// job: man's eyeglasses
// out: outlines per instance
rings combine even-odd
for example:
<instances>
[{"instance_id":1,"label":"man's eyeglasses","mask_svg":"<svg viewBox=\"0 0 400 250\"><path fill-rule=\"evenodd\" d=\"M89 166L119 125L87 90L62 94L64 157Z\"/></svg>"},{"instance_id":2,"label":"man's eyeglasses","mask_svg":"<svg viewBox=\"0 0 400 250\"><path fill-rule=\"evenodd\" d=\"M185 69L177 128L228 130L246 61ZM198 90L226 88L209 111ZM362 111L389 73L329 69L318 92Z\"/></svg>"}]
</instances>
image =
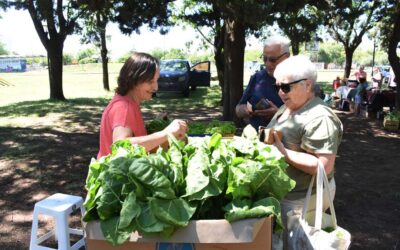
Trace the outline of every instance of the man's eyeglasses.
<instances>
[{"instance_id":1,"label":"man's eyeglasses","mask_svg":"<svg viewBox=\"0 0 400 250\"><path fill-rule=\"evenodd\" d=\"M298 83L302 81L306 80L308 79L301 79L299 80L294 81L287 83L282 83L282 82L278 85L277 83L275 86L277 91L282 90L285 94L290 92L291 88L291 86L290 85Z\"/></svg>"},{"instance_id":2,"label":"man's eyeglasses","mask_svg":"<svg viewBox=\"0 0 400 250\"><path fill-rule=\"evenodd\" d=\"M272 63L276 63L281 57L287 54L287 52L285 52L277 57L269 57L262 55L263 61L266 62L268 61Z\"/></svg>"}]
</instances>

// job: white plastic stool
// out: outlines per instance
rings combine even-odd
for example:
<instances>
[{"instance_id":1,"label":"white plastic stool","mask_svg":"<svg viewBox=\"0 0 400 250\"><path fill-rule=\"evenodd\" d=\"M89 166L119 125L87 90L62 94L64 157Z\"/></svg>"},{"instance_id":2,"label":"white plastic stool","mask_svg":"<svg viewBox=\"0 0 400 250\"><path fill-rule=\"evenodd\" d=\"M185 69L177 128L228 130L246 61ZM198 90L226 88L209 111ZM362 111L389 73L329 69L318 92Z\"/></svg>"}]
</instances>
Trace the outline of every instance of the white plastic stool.
<instances>
[{"instance_id":1,"label":"white plastic stool","mask_svg":"<svg viewBox=\"0 0 400 250\"><path fill-rule=\"evenodd\" d=\"M83 201L82 197L57 193L36 203L34 208L30 244L30 250L49 250L54 248L40 246L41 243L54 235L58 241L58 249L63 250L76 250L85 245L84 234L83 229L75 229L69 228L68 220L71 213L80 208L82 217L84 214ZM38 215L41 214L51 216L55 218L55 229L52 230L39 238L37 238L38 224ZM83 237L71 247L70 244L70 234L80 235Z\"/></svg>"}]
</instances>

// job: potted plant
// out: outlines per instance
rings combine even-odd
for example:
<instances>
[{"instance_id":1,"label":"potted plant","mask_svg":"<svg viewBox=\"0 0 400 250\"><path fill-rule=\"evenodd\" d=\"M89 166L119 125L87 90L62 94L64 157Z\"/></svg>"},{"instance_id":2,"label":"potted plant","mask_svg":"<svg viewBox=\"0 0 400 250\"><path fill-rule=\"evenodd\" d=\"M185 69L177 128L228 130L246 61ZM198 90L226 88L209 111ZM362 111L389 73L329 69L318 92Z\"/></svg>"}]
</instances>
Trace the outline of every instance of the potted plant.
<instances>
[{"instance_id":1,"label":"potted plant","mask_svg":"<svg viewBox=\"0 0 400 250\"><path fill-rule=\"evenodd\" d=\"M383 123L384 127L385 128L389 130L396 130L399 128L400 118L400 112L398 111L392 111L394 112L390 112L386 115L385 115Z\"/></svg>"}]
</instances>

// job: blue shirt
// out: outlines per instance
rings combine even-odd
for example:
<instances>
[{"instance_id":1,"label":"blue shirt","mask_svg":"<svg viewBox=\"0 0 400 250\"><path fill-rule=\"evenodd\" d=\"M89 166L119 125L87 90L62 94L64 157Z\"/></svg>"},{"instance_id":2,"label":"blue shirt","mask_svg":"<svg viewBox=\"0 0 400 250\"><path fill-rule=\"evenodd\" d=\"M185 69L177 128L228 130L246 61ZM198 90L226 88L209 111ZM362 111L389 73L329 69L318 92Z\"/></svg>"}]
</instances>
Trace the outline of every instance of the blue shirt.
<instances>
[{"instance_id":1,"label":"blue shirt","mask_svg":"<svg viewBox=\"0 0 400 250\"><path fill-rule=\"evenodd\" d=\"M253 110L255 110L255 106L262 98L266 98L271 101L279 108L283 103L276 90L274 85L276 81L275 78L269 75L266 70L261 70L252 75L250 79L249 83L243 94L242 98L240 99L239 104L245 104L248 102L253 106ZM250 117L250 123L257 131L260 126L267 126L270 120L263 117L255 116Z\"/></svg>"}]
</instances>

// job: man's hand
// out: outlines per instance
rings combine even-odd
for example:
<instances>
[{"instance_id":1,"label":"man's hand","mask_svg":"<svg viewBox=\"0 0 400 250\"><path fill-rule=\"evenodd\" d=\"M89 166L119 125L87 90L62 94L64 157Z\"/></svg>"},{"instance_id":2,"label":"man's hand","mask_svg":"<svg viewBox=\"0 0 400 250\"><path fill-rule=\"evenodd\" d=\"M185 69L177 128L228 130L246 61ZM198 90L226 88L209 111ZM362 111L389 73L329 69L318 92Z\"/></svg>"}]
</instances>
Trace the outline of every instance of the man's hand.
<instances>
[{"instance_id":1,"label":"man's hand","mask_svg":"<svg viewBox=\"0 0 400 250\"><path fill-rule=\"evenodd\" d=\"M236 115L240 118L246 118L251 117L253 112L248 109L247 104L238 104L235 109Z\"/></svg>"},{"instance_id":2,"label":"man's hand","mask_svg":"<svg viewBox=\"0 0 400 250\"><path fill-rule=\"evenodd\" d=\"M270 108L266 109L256 110L255 109L252 113L253 116L259 116L264 117L268 119L270 119L274 116L278 109L278 108L273 102L269 101L268 101L270 105Z\"/></svg>"}]
</instances>

